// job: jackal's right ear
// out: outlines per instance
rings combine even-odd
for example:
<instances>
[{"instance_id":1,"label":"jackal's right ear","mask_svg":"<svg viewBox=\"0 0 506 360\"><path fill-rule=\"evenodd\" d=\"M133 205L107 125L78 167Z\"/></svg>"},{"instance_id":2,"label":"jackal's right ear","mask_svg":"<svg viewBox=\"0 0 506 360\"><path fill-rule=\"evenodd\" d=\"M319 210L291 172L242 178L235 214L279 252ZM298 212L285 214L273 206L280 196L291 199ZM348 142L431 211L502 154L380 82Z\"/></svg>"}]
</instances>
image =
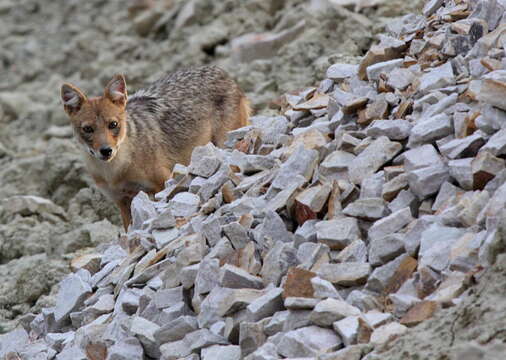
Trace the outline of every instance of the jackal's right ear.
<instances>
[{"instance_id":1,"label":"jackal's right ear","mask_svg":"<svg viewBox=\"0 0 506 360\"><path fill-rule=\"evenodd\" d=\"M79 111L86 99L86 96L76 87L68 83L64 83L61 88L61 98L63 102L64 108L68 115L74 115Z\"/></svg>"}]
</instances>

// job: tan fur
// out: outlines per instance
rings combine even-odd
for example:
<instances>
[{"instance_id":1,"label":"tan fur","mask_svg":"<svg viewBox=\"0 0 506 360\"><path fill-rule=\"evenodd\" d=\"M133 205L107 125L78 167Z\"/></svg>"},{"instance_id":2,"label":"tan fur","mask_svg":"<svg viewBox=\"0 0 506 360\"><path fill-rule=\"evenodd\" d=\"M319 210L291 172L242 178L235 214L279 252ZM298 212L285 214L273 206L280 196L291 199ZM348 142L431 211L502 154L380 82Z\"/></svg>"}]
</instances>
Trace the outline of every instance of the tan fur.
<instances>
[{"instance_id":1,"label":"tan fur","mask_svg":"<svg viewBox=\"0 0 506 360\"><path fill-rule=\"evenodd\" d=\"M130 205L133 197L141 190L152 195L162 190L176 163L188 165L194 147L206 144L211 141L218 146L222 146L227 132L246 125L251 111L247 100L234 82L220 69L211 66L174 74L155 83L145 90L140 91L127 100L126 84L122 75L116 75L105 88L103 96L94 98L87 98L81 90L70 84L63 84L61 92L64 108L70 118L74 128L75 137L85 153L85 162L98 187L118 205L124 226L126 231L131 221ZM106 147L112 150L111 157L104 160L101 156L101 149ZM93 133L86 133L85 127L93 127ZM112 121L118 124L116 128L110 129ZM198 79L204 84L193 84Z\"/></svg>"}]
</instances>

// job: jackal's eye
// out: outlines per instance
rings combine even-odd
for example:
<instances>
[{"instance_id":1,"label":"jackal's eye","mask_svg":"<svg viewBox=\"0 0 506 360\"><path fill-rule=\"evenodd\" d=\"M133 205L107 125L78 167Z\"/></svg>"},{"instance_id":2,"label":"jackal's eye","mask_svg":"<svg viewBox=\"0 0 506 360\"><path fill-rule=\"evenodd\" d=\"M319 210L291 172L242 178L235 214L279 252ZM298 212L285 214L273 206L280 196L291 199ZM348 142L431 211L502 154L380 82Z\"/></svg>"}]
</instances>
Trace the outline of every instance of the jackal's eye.
<instances>
[{"instance_id":1,"label":"jackal's eye","mask_svg":"<svg viewBox=\"0 0 506 360\"><path fill-rule=\"evenodd\" d=\"M111 129L115 129L118 125L119 124L115 121L111 121L113 122L110 122L108 126L110 130Z\"/></svg>"},{"instance_id":2,"label":"jackal's eye","mask_svg":"<svg viewBox=\"0 0 506 360\"><path fill-rule=\"evenodd\" d=\"M93 133L94 131L94 129L90 126L85 126L82 128L85 133Z\"/></svg>"}]
</instances>

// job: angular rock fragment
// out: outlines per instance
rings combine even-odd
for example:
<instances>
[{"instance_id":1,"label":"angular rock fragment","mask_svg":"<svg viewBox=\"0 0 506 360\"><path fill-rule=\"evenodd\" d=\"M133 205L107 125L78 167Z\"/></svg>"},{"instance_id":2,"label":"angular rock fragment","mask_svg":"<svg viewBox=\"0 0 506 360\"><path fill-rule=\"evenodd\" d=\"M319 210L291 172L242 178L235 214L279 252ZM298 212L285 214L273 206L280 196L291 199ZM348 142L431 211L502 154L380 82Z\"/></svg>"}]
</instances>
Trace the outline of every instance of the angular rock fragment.
<instances>
[{"instance_id":1,"label":"angular rock fragment","mask_svg":"<svg viewBox=\"0 0 506 360\"><path fill-rule=\"evenodd\" d=\"M393 158L401 149L402 145L396 142L391 141L386 137L382 136L375 140L362 152L358 155L349 168L350 180L356 184L360 184L365 179L373 174L383 166L387 162Z\"/></svg>"},{"instance_id":2,"label":"angular rock fragment","mask_svg":"<svg viewBox=\"0 0 506 360\"><path fill-rule=\"evenodd\" d=\"M367 280L367 278L371 271L371 266L366 263L359 263L347 262L349 263L333 264L323 264L318 271L318 276L336 285L345 286L363 285Z\"/></svg>"},{"instance_id":3,"label":"angular rock fragment","mask_svg":"<svg viewBox=\"0 0 506 360\"><path fill-rule=\"evenodd\" d=\"M301 357L313 357L322 353L326 353L338 348L342 343L339 337L335 333L334 331L316 326L310 326L294 330L284 334L277 346L278 353L288 358Z\"/></svg>"},{"instance_id":4,"label":"angular rock fragment","mask_svg":"<svg viewBox=\"0 0 506 360\"><path fill-rule=\"evenodd\" d=\"M317 241L328 245L331 249L335 249L339 250L344 248L353 241L360 238L360 233L356 219L346 217L348 218L337 219L319 222L315 225L317 233L316 232Z\"/></svg>"}]
</instances>

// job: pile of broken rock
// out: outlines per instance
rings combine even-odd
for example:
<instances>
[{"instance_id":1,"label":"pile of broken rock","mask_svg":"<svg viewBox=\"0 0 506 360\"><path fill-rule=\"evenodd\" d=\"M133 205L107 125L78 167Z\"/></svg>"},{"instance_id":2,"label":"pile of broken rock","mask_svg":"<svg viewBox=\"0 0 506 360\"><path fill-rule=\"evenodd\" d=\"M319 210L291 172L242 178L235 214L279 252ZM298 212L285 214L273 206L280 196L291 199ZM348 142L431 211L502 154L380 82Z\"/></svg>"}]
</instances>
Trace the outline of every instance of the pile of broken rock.
<instances>
[{"instance_id":1,"label":"pile of broken rock","mask_svg":"<svg viewBox=\"0 0 506 360\"><path fill-rule=\"evenodd\" d=\"M317 87L284 96L283 116L254 116L250 125L230 133L224 150L209 145L195 149L190 166L176 165L173 177L153 201L141 192L132 203L133 222L128 233L102 252L73 259L73 273L61 281L56 306L24 317L17 329L0 337L0 355L9 359L108 360L157 359L275 359L279 358L370 359L410 328L433 315L438 309L456 304L502 249L506 198L506 73L505 68L506 1L431 0L426 4L423 15L408 15L389 25L390 36L382 36L379 44L372 47L359 65L335 64L328 69L327 78Z\"/></svg>"}]
</instances>

